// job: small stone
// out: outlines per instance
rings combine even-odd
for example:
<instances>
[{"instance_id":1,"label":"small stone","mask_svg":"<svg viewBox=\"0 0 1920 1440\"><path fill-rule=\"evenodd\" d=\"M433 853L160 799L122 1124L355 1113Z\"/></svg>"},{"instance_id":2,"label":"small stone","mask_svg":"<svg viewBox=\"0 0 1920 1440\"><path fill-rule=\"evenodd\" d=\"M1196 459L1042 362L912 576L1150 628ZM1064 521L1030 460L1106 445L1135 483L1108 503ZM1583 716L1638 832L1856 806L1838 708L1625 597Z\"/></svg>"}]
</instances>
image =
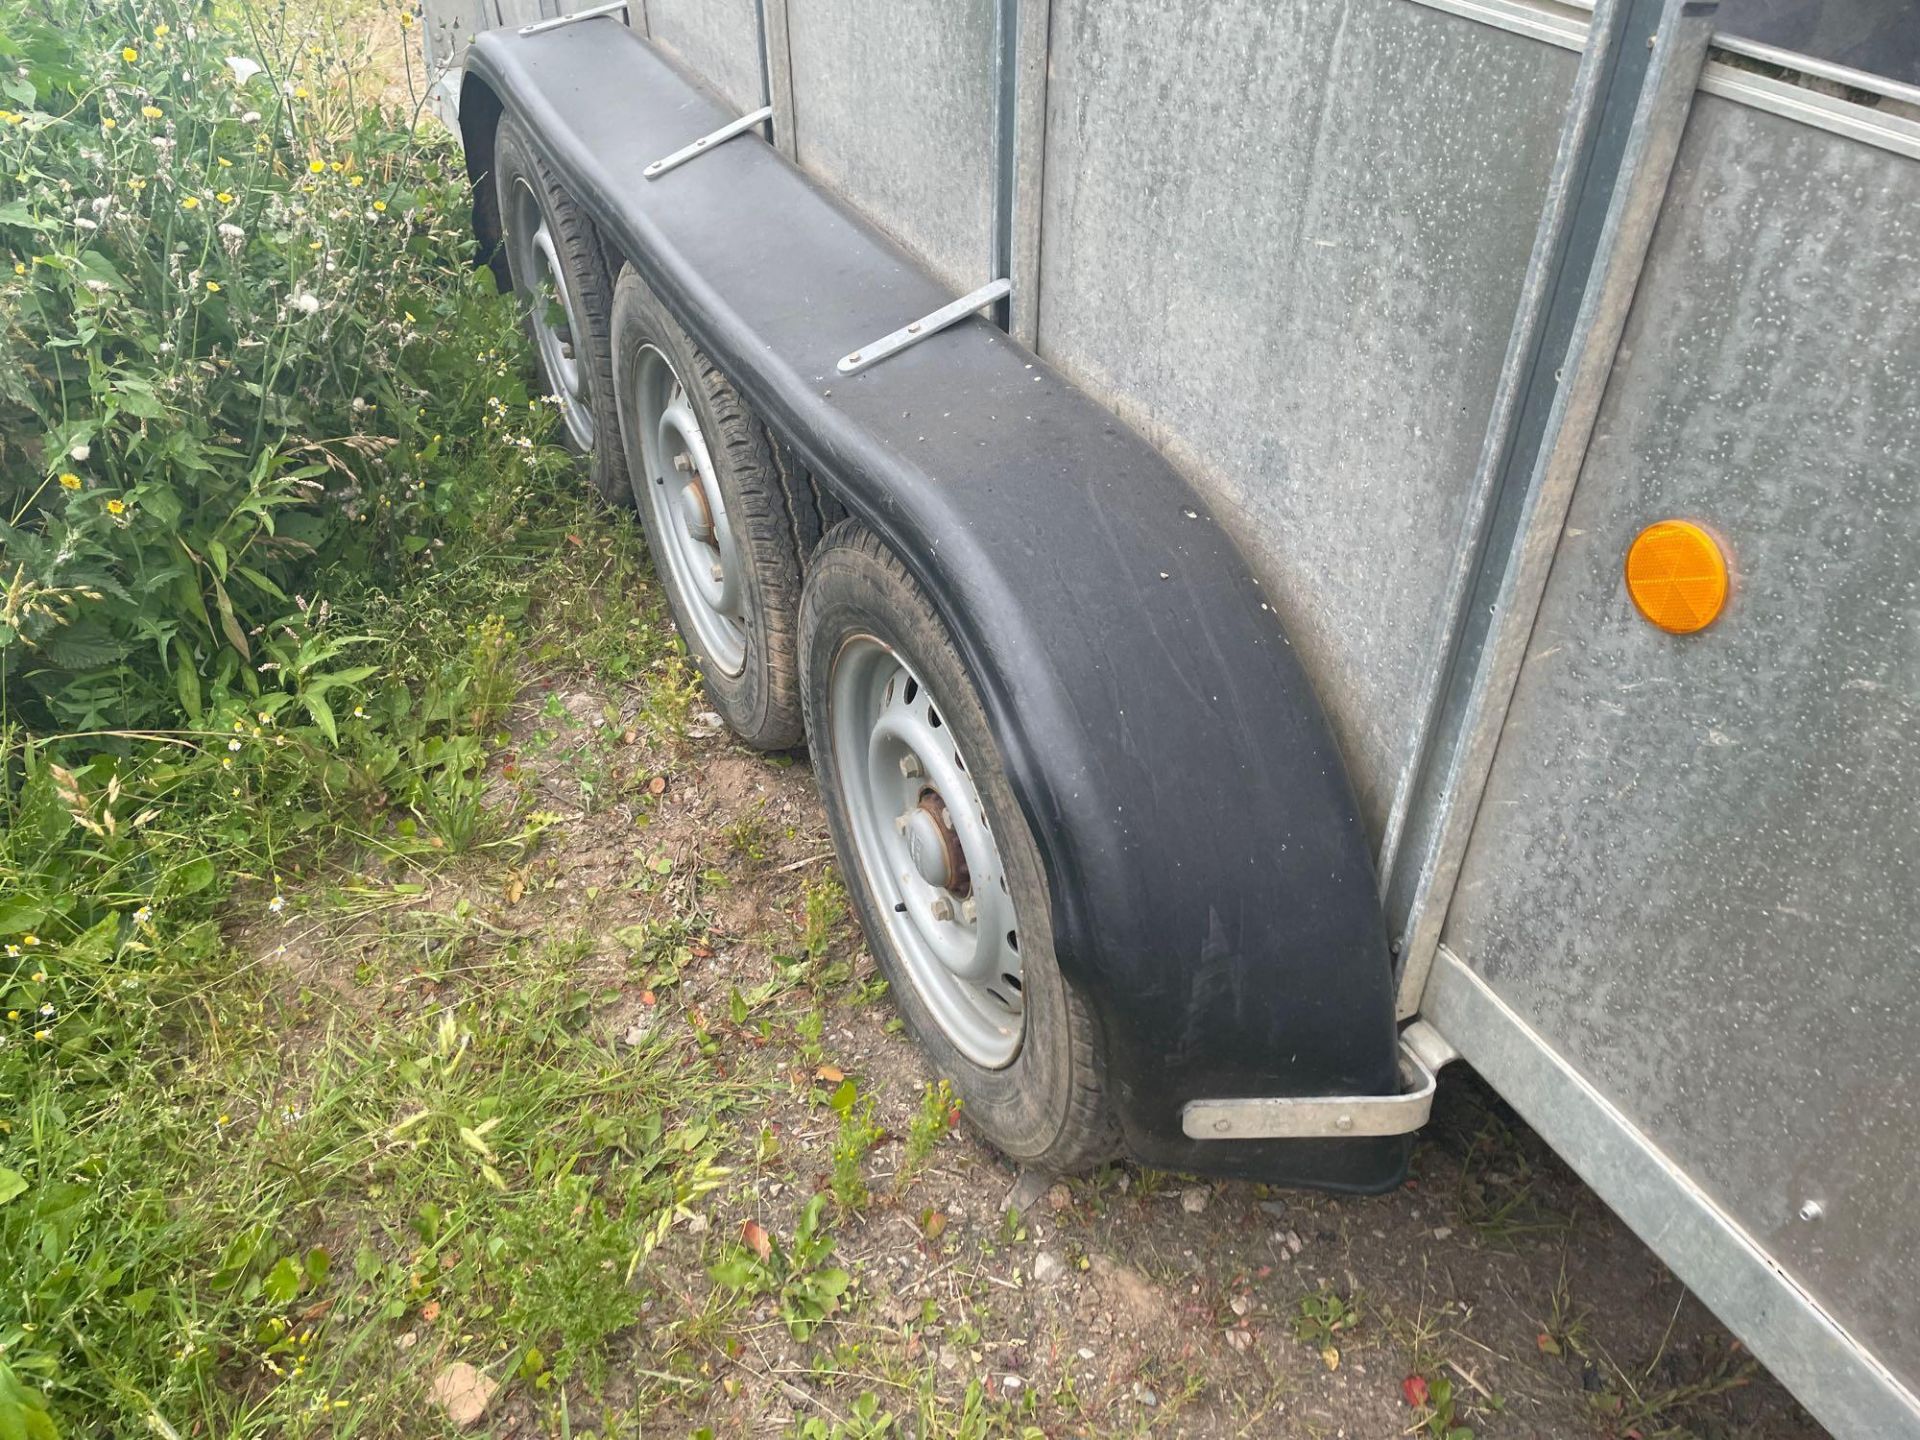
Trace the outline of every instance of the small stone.
<instances>
[{"instance_id":1,"label":"small stone","mask_svg":"<svg viewBox=\"0 0 1920 1440\"><path fill-rule=\"evenodd\" d=\"M1237 1295L1232 1300L1229 1307L1236 1316L1243 1317L1249 1313L1252 1307L1252 1303L1249 1297L1245 1295Z\"/></svg>"},{"instance_id":2,"label":"small stone","mask_svg":"<svg viewBox=\"0 0 1920 1440\"><path fill-rule=\"evenodd\" d=\"M1080 1347L1077 1352L1078 1357L1083 1360L1090 1360L1094 1359L1096 1353L1093 1349L1086 1347Z\"/></svg>"},{"instance_id":3,"label":"small stone","mask_svg":"<svg viewBox=\"0 0 1920 1440\"><path fill-rule=\"evenodd\" d=\"M1251 1349L1254 1337L1250 1331L1239 1329L1233 1329L1226 1332L1226 1341L1229 1347L1236 1352L1244 1354Z\"/></svg>"},{"instance_id":4,"label":"small stone","mask_svg":"<svg viewBox=\"0 0 1920 1440\"><path fill-rule=\"evenodd\" d=\"M1285 1201L1271 1200L1259 1201L1259 1208L1268 1214L1276 1216L1285 1216L1288 1212L1289 1208Z\"/></svg>"},{"instance_id":5,"label":"small stone","mask_svg":"<svg viewBox=\"0 0 1920 1440\"><path fill-rule=\"evenodd\" d=\"M1296 1231L1290 1229L1285 1233L1284 1242L1290 1254L1296 1256L1300 1254L1303 1248L1303 1241Z\"/></svg>"},{"instance_id":6,"label":"small stone","mask_svg":"<svg viewBox=\"0 0 1920 1440\"><path fill-rule=\"evenodd\" d=\"M1211 1194L1205 1187L1192 1187L1181 1192L1180 1202L1184 1212L1197 1215L1206 1209Z\"/></svg>"},{"instance_id":7,"label":"small stone","mask_svg":"<svg viewBox=\"0 0 1920 1440\"><path fill-rule=\"evenodd\" d=\"M1009 1374L1003 1378L1003 1388L1010 1392L1018 1390L1024 1382L1021 1376Z\"/></svg>"},{"instance_id":8,"label":"small stone","mask_svg":"<svg viewBox=\"0 0 1920 1440\"><path fill-rule=\"evenodd\" d=\"M465 1362L453 1362L436 1376L431 1388L431 1399L457 1427L464 1429L473 1427L482 1419L498 1388L497 1383L475 1367Z\"/></svg>"},{"instance_id":9,"label":"small stone","mask_svg":"<svg viewBox=\"0 0 1920 1440\"><path fill-rule=\"evenodd\" d=\"M688 1219L687 1228L689 1234L697 1236L706 1234L710 1228L710 1218L704 1214L694 1214Z\"/></svg>"},{"instance_id":10,"label":"small stone","mask_svg":"<svg viewBox=\"0 0 1920 1440\"><path fill-rule=\"evenodd\" d=\"M942 1370L951 1372L959 1363L961 1357L954 1351L944 1346L938 1351L937 1361Z\"/></svg>"},{"instance_id":11,"label":"small stone","mask_svg":"<svg viewBox=\"0 0 1920 1440\"><path fill-rule=\"evenodd\" d=\"M1137 1397L1142 1405L1149 1407L1156 1407L1158 1403L1158 1397L1152 1389L1142 1389L1137 1392Z\"/></svg>"},{"instance_id":12,"label":"small stone","mask_svg":"<svg viewBox=\"0 0 1920 1440\"><path fill-rule=\"evenodd\" d=\"M1022 1171L1001 1204L1001 1210L1015 1209L1024 1214L1032 1209L1046 1195L1048 1184L1046 1177L1034 1171Z\"/></svg>"},{"instance_id":13,"label":"small stone","mask_svg":"<svg viewBox=\"0 0 1920 1440\"><path fill-rule=\"evenodd\" d=\"M1068 1209L1072 1204L1071 1190L1064 1184L1055 1183L1046 1193L1046 1199L1049 1206L1053 1211L1058 1212Z\"/></svg>"},{"instance_id":14,"label":"small stone","mask_svg":"<svg viewBox=\"0 0 1920 1440\"><path fill-rule=\"evenodd\" d=\"M1049 1251L1041 1251L1035 1258L1032 1268L1032 1276L1037 1284L1051 1284L1064 1276L1067 1272L1068 1267L1063 1259Z\"/></svg>"},{"instance_id":15,"label":"small stone","mask_svg":"<svg viewBox=\"0 0 1920 1440\"><path fill-rule=\"evenodd\" d=\"M397 1347L403 1352L411 1349L417 1344L418 1338L417 1334L411 1330L401 1334L396 1341Z\"/></svg>"},{"instance_id":16,"label":"small stone","mask_svg":"<svg viewBox=\"0 0 1920 1440\"><path fill-rule=\"evenodd\" d=\"M1433 1238L1437 1241L1444 1241L1450 1238L1453 1232L1451 1227L1445 1226L1435 1227L1433 1233Z\"/></svg>"}]
</instances>

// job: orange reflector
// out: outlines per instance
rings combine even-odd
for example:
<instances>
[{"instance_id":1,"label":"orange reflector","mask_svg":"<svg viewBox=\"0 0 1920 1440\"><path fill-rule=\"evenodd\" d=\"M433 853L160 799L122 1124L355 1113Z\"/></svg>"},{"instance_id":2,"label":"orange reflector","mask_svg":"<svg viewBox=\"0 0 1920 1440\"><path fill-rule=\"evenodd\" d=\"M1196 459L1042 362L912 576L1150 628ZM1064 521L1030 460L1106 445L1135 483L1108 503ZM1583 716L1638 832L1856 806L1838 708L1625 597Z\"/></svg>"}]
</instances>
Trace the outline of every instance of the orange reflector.
<instances>
[{"instance_id":1,"label":"orange reflector","mask_svg":"<svg viewBox=\"0 0 1920 1440\"><path fill-rule=\"evenodd\" d=\"M1679 520L1662 520L1647 527L1634 540L1625 559L1625 577L1629 594L1644 618L1669 634L1690 634L1708 627L1722 611L1728 592L1728 571L1724 555L1714 538L1698 525Z\"/></svg>"}]
</instances>

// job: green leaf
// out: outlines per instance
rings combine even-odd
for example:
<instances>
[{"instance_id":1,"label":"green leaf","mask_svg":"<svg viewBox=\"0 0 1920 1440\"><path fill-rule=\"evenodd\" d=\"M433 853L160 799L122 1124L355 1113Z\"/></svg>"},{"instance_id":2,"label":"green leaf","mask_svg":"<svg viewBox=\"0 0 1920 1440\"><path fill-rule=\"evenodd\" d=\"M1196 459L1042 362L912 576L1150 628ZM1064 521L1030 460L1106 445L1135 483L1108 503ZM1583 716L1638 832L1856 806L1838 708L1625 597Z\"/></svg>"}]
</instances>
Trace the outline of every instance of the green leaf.
<instances>
[{"instance_id":1,"label":"green leaf","mask_svg":"<svg viewBox=\"0 0 1920 1440\"><path fill-rule=\"evenodd\" d=\"M301 1271L291 1257L283 1257L274 1266L265 1278L263 1292L268 1301L275 1304L286 1304L299 1293L302 1277Z\"/></svg>"},{"instance_id":2,"label":"green leaf","mask_svg":"<svg viewBox=\"0 0 1920 1440\"><path fill-rule=\"evenodd\" d=\"M338 744L337 728L334 715L322 692L318 690L308 690L300 695L303 706L331 743Z\"/></svg>"},{"instance_id":3,"label":"green leaf","mask_svg":"<svg viewBox=\"0 0 1920 1440\"><path fill-rule=\"evenodd\" d=\"M48 912L46 905L40 901L21 896L15 896L0 901L0 935L14 934L30 931L43 922Z\"/></svg>"},{"instance_id":4,"label":"green leaf","mask_svg":"<svg viewBox=\"0 0 1920 1440\"><path fill-rule=\"evenodd\" d=\"M305 1273L308 1284L312 1287L317 1288L324 1284L329 1273L331 1261L329 1253L325 1248L316 1246L308 1251L305 1261Z\"/></svg>"},{"instance_id":5,"label":"green leaf","mask_svg":"<svg viewBox=\"0 0 1920 1440\"><path fill-rule=\"evenodd\" d=\"M25 1193L29 1187L25 1178L11 1169L0 1167L0 1205L4 1205Z\"/></svg>"},{"instance_id":6,"label":"green leaf","mask_svg":"<svg viewBox=\"0 0 1920 1440\"><path fill-rule=\"evenodd\" d=\"M213 862L204 856L185 864L178 872L175 889L176 893L183 896L198 893L210 887L216 879L216 872Z\"/></svg>"},{"instance_id":7,"label":"green leaf","mask_svg":"<svg viewBox=\"0 0 1920 1440\"><path fill-rule=\"evenodd\" d=\"M250 646L244 631L237 619L230 599L224 586L218 578L213 578L213 587L222 630L229 642L244 659L251 660Z\"/></svg>"}]
</instances>

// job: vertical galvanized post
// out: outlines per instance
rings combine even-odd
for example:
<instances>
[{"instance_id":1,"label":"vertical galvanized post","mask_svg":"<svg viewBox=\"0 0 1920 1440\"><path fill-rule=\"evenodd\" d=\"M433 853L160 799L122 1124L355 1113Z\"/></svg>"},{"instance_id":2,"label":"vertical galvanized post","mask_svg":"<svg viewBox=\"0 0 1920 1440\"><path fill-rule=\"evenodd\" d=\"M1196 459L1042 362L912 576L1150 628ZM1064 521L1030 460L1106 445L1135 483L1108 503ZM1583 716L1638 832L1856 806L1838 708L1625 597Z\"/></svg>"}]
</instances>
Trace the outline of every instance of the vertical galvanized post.
<instances>
[{"instance_id":1,"label":"vertical galvanized post","mask_svg":"<svg viewBox=\"0 0 1920 1440\"><path fill-rule=\"evenodd\" d=\"M1018 12L1020 0L994 0L993 171L990 231L989 279L1010 278L1013 248ZM992 305L993 320L1003 329L1011 329L1011 303L1005 296Z\"/></svg>"},{"instance_id":2,"label":"vertical galvanized post","mask_svg":"<svg viewBox=\"0 0 1920 1440\"><path fill-rule=\"evenodd\" d=\"M1428 684L1422 731L1389 821L1380 861L1400 967L1400 1012L1415 1013L1574 487L1705 59L1718 0L1599 0L1491 418Z\"/></svg>"},{"instance_id":3,"label":"vertical galvanized post","mask_svg":"<svg viewBox=\"0 0 1920 1440\"><path fill-rule=\"evenodd\" d=\"M1037 348L1043 184L1047 106L1047 70L1051 28L1052 0L1016 0L1017 18L1013 58L1012 126L1009 186L1010 234L1007 268L998 272L1014 282L1010 298L1011 334L1030 348Z\"/></svg>"},{"instance_id":4,"label":"vertical galvanized post","mask_svg":"<svg viewBox=\"0 0 1920 1440\"><path fill-rule=\"evenodd\" d=\"M788 0L759 0L763 72L766 83L766 103L773 107L773 143L786 158L797 163L795 100L792 79Z\"/></svg>"}]
</instances>

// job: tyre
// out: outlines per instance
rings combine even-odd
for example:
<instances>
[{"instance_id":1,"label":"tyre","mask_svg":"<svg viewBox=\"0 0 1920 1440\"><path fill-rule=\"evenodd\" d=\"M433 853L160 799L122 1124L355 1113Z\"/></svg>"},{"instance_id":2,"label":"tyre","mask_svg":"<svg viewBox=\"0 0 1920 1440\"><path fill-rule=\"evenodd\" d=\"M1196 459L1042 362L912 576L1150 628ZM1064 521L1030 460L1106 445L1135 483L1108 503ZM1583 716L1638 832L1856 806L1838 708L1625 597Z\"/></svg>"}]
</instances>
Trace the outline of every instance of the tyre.
<instances>
[{"instance_id":1,"label":"tyre","mask_svg":"<svg viewBox=\"0 0 1920 1440\"><path fill-rule=\"evenodd\" d=\"M629 495L615 411L610 333L612 286L609 271L589 218L560 187L533 150L519 121L510 115L502 119L496 136L494 169L504 251L523 325L538 355L542 383L558 403L566 444L583 458L596 491L610 504L625 504Z\"/></svg>"},{"instance_id":2,"label":"tyre","mask_svg":"<svg viewBox=\"0 0 1920 1440\"><path fill-rule=\"evenodd\" d=\"M832 530L812 557L800 618L803 691L815 768L841 866L870 945L906 1022L936 1069L962 1099L962 1114L1011 1160L1050 1173L1072 1173L1112 1157L1119 1143L1105 1095L1095 1018L1053 957L1048 885L1036 845L1011 790L978 697L945 627L897 557L873 534L851 520Z\"/></svg>"},{"instance_id":3,"label":"tyre","mask_svg":"<svg viewBox=\"0 0 1920 1440\"><path fill-rule=\"evenodd\" d=\"M801 575L794 510L812 508L803 485L797 495L783 486L768 433L743 405L736 392L629 267L621 272L613 301L613 338L619 419L631 489L679 631L696 661L714 708L742 741L763 751L790 748L805 734L795 658Z\"/></svg>"}]
</instances>

